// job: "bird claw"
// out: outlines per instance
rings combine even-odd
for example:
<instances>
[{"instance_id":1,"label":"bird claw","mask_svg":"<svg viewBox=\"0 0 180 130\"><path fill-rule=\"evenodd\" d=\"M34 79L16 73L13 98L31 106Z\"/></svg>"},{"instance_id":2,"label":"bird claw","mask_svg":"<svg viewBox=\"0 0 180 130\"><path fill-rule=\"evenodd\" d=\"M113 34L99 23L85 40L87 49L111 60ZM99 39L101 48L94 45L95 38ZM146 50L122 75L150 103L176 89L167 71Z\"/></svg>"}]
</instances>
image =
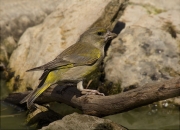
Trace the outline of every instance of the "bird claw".
<instances>
[{"instance_id":1,"label":"bird claw","mask_svg":"<svg viewBox=\"0 0 180 130\"><path fill-rule=\"evenodd\" d=\"M77 83L77 88L80 92L81 90L81 94L86 95L98 95L105 96L104 93L100 93L99 91L90 89L84 89L83 85L83 81L81 81Z\"/></svg>"},{"instance_id":2,"label":"bird claw","mask_svg":"<svg viewBox=\"0 0 180 130\"><path fill-rule=\"evenodd\" d=\"M104 93L100 93L99 91L95 90L87 89L83 89L81 92L81 94L86 95L96 95L105 96Z\"/></svg>"}]
</instances>

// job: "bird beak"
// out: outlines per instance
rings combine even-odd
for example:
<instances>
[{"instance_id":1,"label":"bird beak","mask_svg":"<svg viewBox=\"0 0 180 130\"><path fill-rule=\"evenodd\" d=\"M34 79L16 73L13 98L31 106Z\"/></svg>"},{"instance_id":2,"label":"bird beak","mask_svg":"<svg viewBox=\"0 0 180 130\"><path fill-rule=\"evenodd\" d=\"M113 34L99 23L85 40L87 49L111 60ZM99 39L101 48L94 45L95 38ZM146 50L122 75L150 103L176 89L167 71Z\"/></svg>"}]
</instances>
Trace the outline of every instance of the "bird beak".
<instances>
[{"instance_id":1,"label":"bird beak","mask_svg":"<svg viewBox=\"0 0 180 130\"><path fill-rule=\"evenodd\" d=\"M113 33L108 30L104 37L105 37L105 41L107 41L115 38L116 36L117 38L117 34Z\"/></svg>"}]
</instances>

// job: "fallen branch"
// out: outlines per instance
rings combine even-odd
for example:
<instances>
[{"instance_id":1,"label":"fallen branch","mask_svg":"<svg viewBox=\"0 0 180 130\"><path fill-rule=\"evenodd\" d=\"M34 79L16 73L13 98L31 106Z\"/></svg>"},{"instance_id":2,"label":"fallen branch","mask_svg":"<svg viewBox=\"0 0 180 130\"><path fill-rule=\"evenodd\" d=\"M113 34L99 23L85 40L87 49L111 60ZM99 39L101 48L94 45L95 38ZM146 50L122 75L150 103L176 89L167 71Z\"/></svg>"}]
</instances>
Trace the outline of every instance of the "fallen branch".
<instances>
[{"instance_id":1,"label":"fallen branch","mask_svg":"<svg viewBox=\"0 0 180 130\"><path fill-rule=\"evenodd\" d=\"M62 91L63 90L65 86L54 85L49 88L38 98L37 97L36 103L41 104L54 101L61 102L65 103L73 107L75 107L83 111L83 113L91 115L100 116L105 116L113 114L118 113L132 109L158 101L178 96L180 96L180 77L177 77L172 79L154 83L150 83L138 88L129 91L114 95L107 96L89 95L85 96L85 95L82 96L78 90L76 88L74 84L68 84L66 89ZM28 93L12 93L4 100L15 104L18 104L20 100L24 98Z\"/></svg>"}]
</instances>

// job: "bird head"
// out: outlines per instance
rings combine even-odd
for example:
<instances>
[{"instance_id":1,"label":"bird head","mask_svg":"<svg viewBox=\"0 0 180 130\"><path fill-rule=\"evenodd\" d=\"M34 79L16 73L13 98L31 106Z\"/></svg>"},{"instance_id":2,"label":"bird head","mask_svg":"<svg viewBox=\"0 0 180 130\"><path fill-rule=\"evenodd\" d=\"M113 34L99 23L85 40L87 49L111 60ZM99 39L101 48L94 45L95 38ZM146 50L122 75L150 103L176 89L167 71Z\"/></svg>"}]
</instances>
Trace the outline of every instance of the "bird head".
<instances>
[{"instance_id":1,"label":"bird head","mask_svg":"<svg viewBox=\"0 0 180 130\"><path fill-rule=\"evenodd\" d=\"M116 37L118 35L114 33L113 33L108 30L104 28L96 27L97 28L92 28L87 31L81 36L80 40L89 44L91 44L98 48L104 48L104 47L108 40L110 40Z\"/></svg>"}]
</instances>

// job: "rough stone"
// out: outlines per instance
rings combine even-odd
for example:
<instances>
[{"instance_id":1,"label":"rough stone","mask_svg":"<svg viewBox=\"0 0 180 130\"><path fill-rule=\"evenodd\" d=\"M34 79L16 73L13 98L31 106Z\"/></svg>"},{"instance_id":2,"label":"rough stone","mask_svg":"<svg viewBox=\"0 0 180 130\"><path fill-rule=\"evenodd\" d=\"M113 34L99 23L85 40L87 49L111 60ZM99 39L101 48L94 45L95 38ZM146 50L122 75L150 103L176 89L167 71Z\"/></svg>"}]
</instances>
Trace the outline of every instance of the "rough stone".
<instances>
[{"instance_id":1,"label":"rough stone","mask_svg":"<svg viewBox=\"0 0 180 130\"><path fill-rule=\"evenodd\" d=\"M113 40L108 52L108 57L107 55L106 60L105 67L106 79L114 83L122 82L121 87L123 88L131 86L140 86L150 82L152 82L163 79L168 79L180 75L180 67L179 62L180 58L179 53L180 48L179 47L176 40L167 32L160 29L150 29L137 26L132 26L125 29L117 38Z\"/></svg>"},{"instance_id":2,"label":"rough stone","mask_svg":"<svg viewBox=\"0 0 180 130\"><path fill-rule=\"evenodd\" d=\"M7 66L9 62L9 59L12 53L17 46L17 42L18 42L20 37L28 27L31 27L43 22L44 18L49 14L56 8L57 4L61 2L63 0L50 0L52 1L46 0L37 0L39 1L33 0L29 1L25 0L1 0L0 3L0 63L4 65L5 69L9 69ZM0 72L1 77L5 80L9 80L8 78L10 78L10 77L3 74L8 72L4 70L0 70L3 72ZM11 88L14 86L12 80L10 80L11 86ZM11 75L12 71L7 75ZM16 60L19 57L15 57Z\"/></svg>"},{"instance_id":3,"label":"rough stone","mask_svg":"<svg viewBox=\"0 0 180 130\"><path fill-rule=\"evenodd\" d=\"M133 88L137 87L146 83L153 82L158 80L171 78L180 75L180 23L179 15L180 11L178 6L179 1L169 1L166 3L162 1L154 1L154 2L147 0L143 1L138 1L130 0L130 5L128 5L124 12L123 16L118 20L126 24L125 28L122 32L116 39L114 39L108 51L107 56L105 59L105 71L107 80L117 84L121 84L121 88Z\"/></svg>"},{"instance_id":4,"label":"rough stone","mask_svg":"<svg viewBox=\"0 0 180 130\"><path fill-rule=\"evenodd\" d=\"M55 10L56 6L63 0L50 0L52 1L46 0L37 0L39 1L33 0L29 1L25 0L1 0L0 5L1 12L0 19L0 27L1 29L0 34L1 38L0 39L3 40L7 37L11 36L15 39L16 43L20 37L25 30L29 27L36 25L42 22L46 16L54 10Z\"/></svg>"},{"instance_id":5,"label":"rough stone","mask_svg":"<svg viewBox=\"0 0 180 130\"><path fill-rule=\"evenodd\" d=\"M165 10L180 9L180 8L179 4L180 6L180 1L178 0L167 0L169 1L160 0L156 1L158 0L142 0L144 1L140 0L130 0L130 3L142 6L148 6L152 7L152 6L159 9L164 10Z\"/></svg>"},{"instance_id":6,"label":"rough stone","mask_svg":"<svg viewBox=\"0 0 180 130\"><path fill-rule=\"evenodd\" d=\"M52 123L47 126L44 127L40 130L58 130L56 129L63 130L125 130L127 129L107 119L104 119L92 116L87 115L83 115L75 113L73 113L73 114L65 116L62 120L59 120Z\"/></svg>"}]
</instances>

